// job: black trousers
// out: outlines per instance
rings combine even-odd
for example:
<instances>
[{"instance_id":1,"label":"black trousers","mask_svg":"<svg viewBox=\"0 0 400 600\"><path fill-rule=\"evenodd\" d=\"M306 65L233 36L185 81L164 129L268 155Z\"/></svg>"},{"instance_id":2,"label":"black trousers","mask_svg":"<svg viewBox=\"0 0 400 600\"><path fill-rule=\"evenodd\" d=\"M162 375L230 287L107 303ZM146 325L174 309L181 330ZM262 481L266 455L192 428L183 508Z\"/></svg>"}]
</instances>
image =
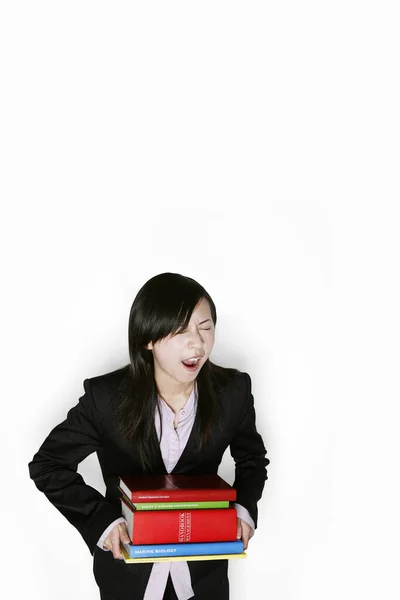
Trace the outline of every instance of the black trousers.
<instances>
[{"instance_id":1,"label":"black trousers","mask_svg":"<svg viewBox=\"0 0 400 600\"><path fill-rule=\"evenodd\" d=\"M175 592L170 574L169 573L165 592L163 598L163 600L178 600L177 596ZM101 600L117 600L119 599L107 592L102 592L100 589L100 596ZM195 598L193 595L193 599Z\"/></svg>"},{"instance_id":2,"label":"black trousers","mask_svg":"<svg viewBox=\"0 0 400 600\"><path fill-rule=\"evenodd\" d=\"M209 591L203 595L194 595L190 600L229 600L229 586L228 579L213 588L211 593ZM169 574L163 600L178 600L175 591L170 574ZM102 592L100 589L100 600L121 600L117 597L107 592Z\"/></svg>"}]
</instances>

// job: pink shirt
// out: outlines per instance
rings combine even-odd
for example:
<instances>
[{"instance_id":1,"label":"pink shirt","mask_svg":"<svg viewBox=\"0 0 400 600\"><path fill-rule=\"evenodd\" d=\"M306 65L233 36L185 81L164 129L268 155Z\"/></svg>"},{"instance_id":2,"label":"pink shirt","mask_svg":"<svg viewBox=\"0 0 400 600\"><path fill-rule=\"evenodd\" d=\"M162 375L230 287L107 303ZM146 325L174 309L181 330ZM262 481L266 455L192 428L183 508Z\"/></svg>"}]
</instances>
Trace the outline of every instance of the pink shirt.
<instances>
[{"instance_id":1,"label":"pink shirt","mask_svg":"<svg viewBox=\"0 0 400 600\"><path fill-rule=\"evenodd\" d=\"M191 394L183 407L179 412L177 430L174 426L175 413L162 398L158 397L161 412L163 435L160 444L161 453L167 472L171 472L177 463L185 447L194 423L197 407L198 392L197 387L196 381ZM154 562L143 600L162 600L165 590L169 572L178 600L187 600L194 595L187 560L177 562ZM246 509L241 505L234 503L237 512L237 516L245 521L254 529L254 522ZM109 525L100 538L97 544L102 550L108 550L102 546L105 539L116 524L122 522L126 522L122 516ZM158 437L160 436L160 419L158 410L155 410L155 424Z\"/></svg>"}]
</instances>

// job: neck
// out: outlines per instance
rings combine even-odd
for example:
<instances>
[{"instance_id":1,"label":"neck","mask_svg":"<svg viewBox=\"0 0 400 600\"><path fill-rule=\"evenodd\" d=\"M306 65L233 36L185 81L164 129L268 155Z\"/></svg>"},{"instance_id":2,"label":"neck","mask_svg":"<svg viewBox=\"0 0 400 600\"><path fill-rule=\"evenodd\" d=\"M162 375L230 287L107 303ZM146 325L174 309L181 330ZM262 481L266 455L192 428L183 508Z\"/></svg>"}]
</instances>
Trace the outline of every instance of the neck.
<instances>
[{"instance_id":1,"label":"neck","mask_svg":"<svg viewBox=\"0 0 400 600\"><path fill-rule=\"evenodd\" d=\"M166 379L161 377L156 374L155 377L157 387L159 395L170 405L180 405L186 402L193 390L195 381L187 383L182 383L172 379L173 378Z\"/></svg>"}]
</instances>

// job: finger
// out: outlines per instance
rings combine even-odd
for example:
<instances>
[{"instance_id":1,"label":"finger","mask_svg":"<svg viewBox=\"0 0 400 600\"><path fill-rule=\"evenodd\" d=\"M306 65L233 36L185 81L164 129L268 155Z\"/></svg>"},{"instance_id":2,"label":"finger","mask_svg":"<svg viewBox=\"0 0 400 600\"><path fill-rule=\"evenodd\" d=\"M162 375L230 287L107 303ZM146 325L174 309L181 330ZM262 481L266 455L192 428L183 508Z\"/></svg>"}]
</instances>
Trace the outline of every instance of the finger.
<instances>
[{"instance_id":1,"label":"finger","mask_svg":"<svg viewBox=\"0 0 400 600\"><path fill-rule=\"evenodd\" d=\"M245 551L248 547L248 544L251 537L253 531L251 526L249 524L242 520L240 520L241 527L241 531L242 533L241 538L243 542L243 548Z\"/></svg>"},{"instance_id":2,"label":"finger","mask_svg":"<svg viewBox=\"0 0 400 600\"><path fill-rule=\"evenodd\" d=\"M237 525L237 539L241 539L242 535L242 527L241 522L238 518Z\"/></svg>"},{"instance_id":3,"label":"finger","mask_svg":"<svg viewBox=\"0 0 400 600\"><path fill-rule=\"evenodd\" d=\"M120 546L119 544L114 544L113 547L112 551L113 555L114 558L119 560L123 559L123 557Z\"/></svg>"},{"instance_id":4,"label":"finger","mask_svg":"<svg viewBox=\"0 0 400 600\"><path fill-rule=\"evenodd\" d=\"M119 530L117 527L115 531L113 530L111 534L111 538L113 557L116 559L123 559L123 557L120 546L120 541Z\"/></svg>"},{"instance_id":5,"label":"finger","mask_svg":"<svg viewBox=\"0 0 400 600\"><path fill-rule=\"evenodd\" d=\"M119 527L120 538L123 543L125 543L129 544L131 541L129 536L127 532L125 523L121 523L120 522Z\"/></svg>"},{"instance_id":6,"label":"finger","mask_svg":"<svg viewBox=\"0 0 400 600\"><path fill-rule=\"evenodd\" d=\"M246 550L248 546L249 536L249 532L247 528L243 525L242 526L242 535L243 549Z\"/></svg>"},{"instance_id":7,"label":"finger","mask_svg":"<svg viewBox=\"0 0 400 600\"><path fill-rule=\"evenodd\" d=\"M103 548L106 548L107 550L111 550L110 536L108 535L105 539L103 543Z\"/></svg>"}]
</instances>

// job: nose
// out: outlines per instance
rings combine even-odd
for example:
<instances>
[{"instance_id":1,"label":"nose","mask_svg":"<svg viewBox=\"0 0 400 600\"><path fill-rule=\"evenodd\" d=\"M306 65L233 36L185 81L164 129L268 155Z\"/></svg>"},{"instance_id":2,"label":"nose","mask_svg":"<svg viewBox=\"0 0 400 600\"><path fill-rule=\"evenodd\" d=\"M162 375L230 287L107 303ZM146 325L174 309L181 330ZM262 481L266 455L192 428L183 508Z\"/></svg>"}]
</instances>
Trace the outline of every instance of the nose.
<instances>
[{"instance_id":1,"label":"nose","mask_svg":"<svg viewBox=\"0 0 400 600\"><path fill-rule=\"evenodd\" d=\"M193 332L189 332L189 343L188 341L189 348L193 348L202 349L203 345L203 339L200 332L199 331L195 331Z\"/></svg>"}]
</instances>

